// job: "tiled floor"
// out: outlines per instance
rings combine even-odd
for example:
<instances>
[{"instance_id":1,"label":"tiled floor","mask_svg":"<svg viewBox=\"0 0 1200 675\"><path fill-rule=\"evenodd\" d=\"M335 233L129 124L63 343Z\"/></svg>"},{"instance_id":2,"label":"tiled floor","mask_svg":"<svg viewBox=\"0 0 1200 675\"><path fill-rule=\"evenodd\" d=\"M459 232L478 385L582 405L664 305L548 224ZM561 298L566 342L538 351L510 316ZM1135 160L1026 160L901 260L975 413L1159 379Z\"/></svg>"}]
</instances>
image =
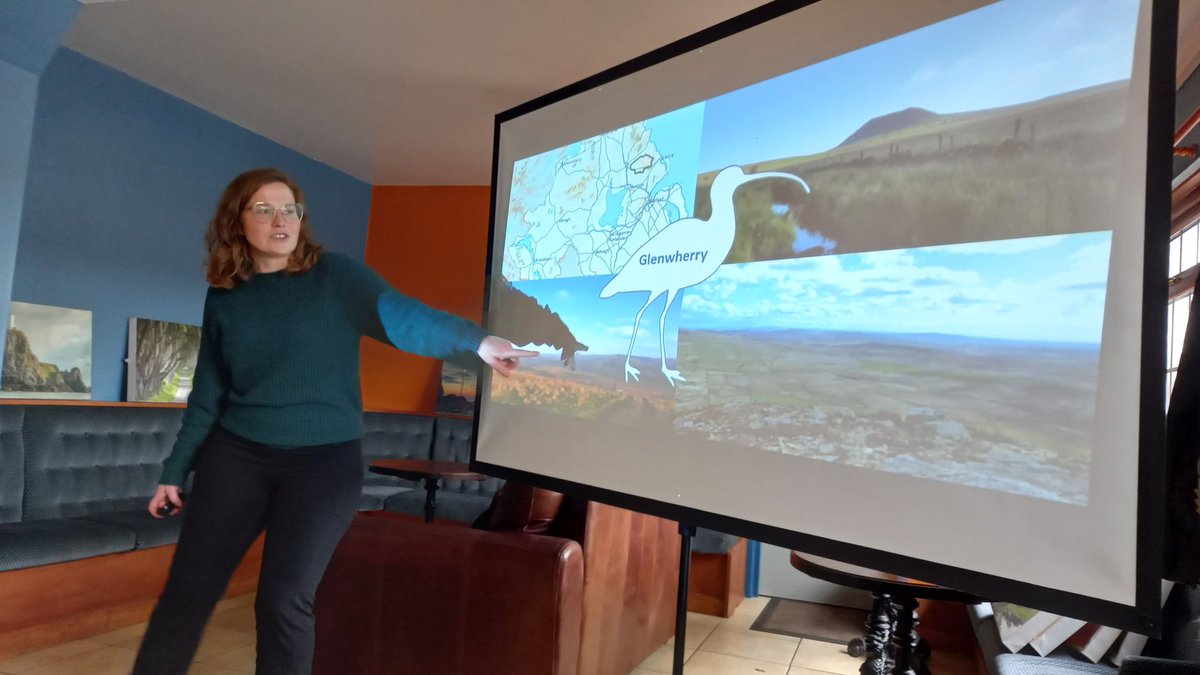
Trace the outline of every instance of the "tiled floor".
<instances>
[{"instance_id":1,"label":"tiled floor","mask_svg":"<svg viewBox=\"0 0 1200 675\"><path fill-rule=\"evenodd\" d=\"M723 619L689 612L685 646L685 675L857 675L862 659L849 656L841 645L750 630L750 626L770 599L760 597L744 600L729 619ZM674 643L672 638L633 671L633 675L648 675L672 672Z\"/></svg>"},{"instance_id":2,"label":"tiled floor","mask_svg":"<svg viewBox=\"0 0 1200 675\"><path fill-rule=\"evenodd\" d=\"M842 646L811 640L804 640L749 630L750 625L769 599L762 597L744 601L729 620L689 613L686 645L686 675L855 675L862 660L849 657ZM0 662L0 675L128 675L146 625L139 625L28 654ZM222 601L209 624L189 675L234 675L254 672L255 651L253 594ZM669 641L633 671L633 675L647 675L672 672L673 640Z\"/></svg>"}]
</instances>

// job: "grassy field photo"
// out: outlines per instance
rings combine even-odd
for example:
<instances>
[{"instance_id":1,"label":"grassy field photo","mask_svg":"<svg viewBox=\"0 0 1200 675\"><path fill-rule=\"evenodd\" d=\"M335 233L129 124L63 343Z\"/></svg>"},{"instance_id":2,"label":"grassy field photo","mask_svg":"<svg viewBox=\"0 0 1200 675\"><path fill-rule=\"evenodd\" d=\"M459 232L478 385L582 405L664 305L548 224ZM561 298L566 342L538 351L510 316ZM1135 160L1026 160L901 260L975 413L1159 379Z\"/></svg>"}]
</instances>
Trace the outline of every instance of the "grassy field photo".
<instances>
[{"instance_id":1,"label":"grassy field photo","mask_svg":"<svg viewBox=\"0 0 1200 675\"><path fill-rule=\"evenodd\" d=\"M676 429L706 439L791 455L1077 504L1087 503L1098 348L926 335L896 335L814 330L681 331L681 368L690 378L678 387Z\"/></svg>"},{"instance_id":2,"label":"grassy field photo","mask_svg":"<svg viewBox=\"0 0 1200 675\"><path fill-rule=\"evenodd\" d=\"M727 263L1078 232L1110 227L1123 193L1119 180L1122 164L1131 160L1120 148L1127 83L1121 82L1000 109L945 115L913 108L871 120L838 147L814 155L754 161L745 165L746 172L781 171L803 177L813 189L810 195L799 194L784 180L768 180L767 185L742 188L735 198L739 227ZM705 219L711 211L708 192L716 171L704 173L697 179L697 216Z\"/></svg>"},{"instance_id":3,"label":"grassy field photo","mask_svg":"<svg viewBox=\"0 0 1200 675\"><path fill-rule=\"evenodd\" d=\"M567 368L552 354L523 360L521 369L508 378L492 378L491 400L498 403L530 407L553 413L625 425L671 429L674 406L672 390L661 377L643 377L641 381L625 382L622 377L624 356L578 354L574 369ZM647 373L657 374L658 360L645 357L633 357L633 363Z\"/></svg>"}]
</instances>

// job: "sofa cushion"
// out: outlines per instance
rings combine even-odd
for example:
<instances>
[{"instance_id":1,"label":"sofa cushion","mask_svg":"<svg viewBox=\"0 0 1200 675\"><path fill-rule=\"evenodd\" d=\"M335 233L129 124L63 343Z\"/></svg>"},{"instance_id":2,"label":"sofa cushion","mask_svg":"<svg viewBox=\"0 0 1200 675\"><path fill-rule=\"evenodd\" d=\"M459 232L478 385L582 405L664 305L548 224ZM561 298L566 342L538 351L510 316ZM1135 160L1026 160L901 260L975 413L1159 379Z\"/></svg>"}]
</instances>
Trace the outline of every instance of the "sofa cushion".
<instances>
[{"instance_id":1,"label":"sofa cushion","mask_svg":"<svg viewBox=\"0 0 1200 675\"><path fill-rule=\"evenodd\" d=\"M449 520L466 523L472 523L491 503L491 496L487 495L440 491L436 492L436 508L435 515L438 520ZM384 505L384 511L423 517L426 492L423 488L388 498Z\"/></svg>"},{"instance_id":2,"label":"sofa cushion","mask_svg":"<svg viewBox=\"0 0 1200 675\"><path fill-rule=\"evenodd\" d=\"M1122 675L1200 675L1200 661L1178 661L1148 657L1133 656L1126 658L1118 672Z\"/></svg>"},{"instance_id":3,"label":"sofa cushion","mask_svg":"<svg viewBox=\"0 0 1200 675\"><path fill-rule=\"evenodd\" d=\"M106 524L129 530L135 534L135 548L142 549L177 543L183 517L178 516L155 518L144 508L134 511L126 511L84 516L74 520Z\"/></svg>"},{"instance_id":4,"label":"sofa cushion","mask_svg":"<svg viewBox=\"0 0 1200 675\"><path fill-rule=\"evenodd\" d=\"M385 503L390 497L412 491L411 488L398 486L376 485L364 485L358 509L358 511L375 511L383 509Z\"/></svg>"},{"instance_id":5,"label":"sofa cushion","mask_svg":"<svg viewBox=\"0 0 1200 675\"><path fill-rule=\"evenodd\" d=\"M1015 654L1000 654L996 660L998 671L1001 675L1077 675L1081 674L1098 675L1114 674L1118 671L1113 666L1063 658L1050 658L1033 655Z\"/></svg>"},{"instance_id":6,"label":"sofa cushion","mask_svg":"<svg viewBox=\"0 0 1200 675\"><path fill-rule=\"evenodd\" d=\"M170 451L181 423L183 410L175 408L130 408L108 407L32 406L26 408L23 438L25 453L25 489L23 519L29 521L143 509L153 493L161 473L161 462Z\"/></svg>"},{"instance_id":7,"label":"sofa cushion","mask_svg":"<svg viewBox=\"0 0 1200 675\"><path fill-rule=\"evenodd\" d=\"M81 521L65 519L0 524L0 571L57 563L106 554L128 551L134 549L136 541L135 533L131 530L104 523Z\"/></svg>"},{"instance_id":8,"label":"sofa cushion","mask_svg":"<svg viewBox=\"0 0 1200 675\"><path fill-rule=\"evenodd\" d=\"M437 419L432 449L432 459L446 461L469 462L473 435L473 422L469 419L463 419L442 417ZM439 495L450 492L459 492L476 495L482 495L490 500L503 484L502 480L492 477L482 481L449 479L442 481L442 490Z\"/></svg>"},{"instance_id":9,"label":"sofa cushion","mask_svg":"<svg viewBox=\"0 0 1200 675\"><path fill-rule=\"evenodd\" d=\"M372 473L366 469L372 461L383 459L430 459L435 420L433 416L383 413L363 413L364 430L362 441L362 449L365 466L364 485L413 488L418 487L417 483L397 477Z\"/></svg>"},{"instance_id":10,"label":"sofa cushion","mask_svg":"<svg viewBox=\"0 0 1200 675\"><path fill-rule=\"evenodd\" d=\"M15 522L20 521L24 489L24 447L21 433L23 418L24 406L1 406L0 411L0 523Z\"/></svg>"}]
</instances>

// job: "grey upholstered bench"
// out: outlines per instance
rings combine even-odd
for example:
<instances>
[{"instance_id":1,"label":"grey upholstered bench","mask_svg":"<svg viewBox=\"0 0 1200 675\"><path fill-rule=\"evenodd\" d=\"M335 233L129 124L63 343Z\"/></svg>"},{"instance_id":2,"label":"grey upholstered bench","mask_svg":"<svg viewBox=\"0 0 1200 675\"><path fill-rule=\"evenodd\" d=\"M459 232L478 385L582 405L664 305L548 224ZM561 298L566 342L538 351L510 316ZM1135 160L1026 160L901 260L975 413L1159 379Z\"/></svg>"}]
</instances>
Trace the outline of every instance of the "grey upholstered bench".
<instances>
[{"instance_id":1,"label":"grey upholstered bench","mask_svg":"<svg viewBox=\"0 0 1200 675\"><path fill-rule=\"evenodd\" d=\"M0 476L4 477L0 501L9 507L0 511L0 571L61 562L173 543L178 537L179 519L154 519L144 508L154 490L163 459L171 447L183 416L181 409L60 406L0 406Z\"/></svg>"},{"instance_id":2,"label":"grey upholstered bench","mask_svg":"<svg viewBox=\"0 0 1200 675\"><path fill-rule=\"evenodd\" d=\"M445 480L436 494L437 518L467 523L471 523L489 506L495 494L504 483L495 477L483 481L463 480ZM442 417L436 421L430 458L436 460L465 462L469 460L474 425L470 419L448 418ZM383 511L418 516L423 515L426 493L424 488L391 496L383 504Z\"/></svg>"},{"instance_id":3,"label":"grey upholstered bench","mask_svg":"<svg viewBox=\"0 0 1200 675\"><path fill-rule=\"evenodd\" d=\"M170 450L182 421L183 409L154 407L0 404L0 572L167 545L177 542L181 518L153 519L145 509L161 472L161 463ZM379 458L468 458L471 439L471 421L422 415L365 412L363 445L365 479L360 511L379 510L390 500L394 511L420 514L425 491L417 491L411 507L404 501L394 501L414 491L413 483L367 472L366 463ZM487 505L499 482L491 478L487 485L453 482L440 497L448 517L460 515L467 522Z\"/></svg>"}]
</instances>

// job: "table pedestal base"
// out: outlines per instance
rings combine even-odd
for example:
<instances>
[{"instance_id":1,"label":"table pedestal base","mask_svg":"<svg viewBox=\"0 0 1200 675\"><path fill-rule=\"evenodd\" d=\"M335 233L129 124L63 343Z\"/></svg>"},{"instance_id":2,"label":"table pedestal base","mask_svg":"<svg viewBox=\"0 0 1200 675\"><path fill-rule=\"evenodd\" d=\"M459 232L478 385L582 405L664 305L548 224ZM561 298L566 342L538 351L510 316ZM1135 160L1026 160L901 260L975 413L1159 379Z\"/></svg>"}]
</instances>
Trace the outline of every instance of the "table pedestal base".
<instances>
[{"instance_id":1,"label":"table pedestal base","mask_svg":"<svg viewBox=\"0 0 1200 675\"><path fill-rule=\"evenodd\" d=\"M930 651L929 645L920 639L917 629L919 622L917 611L918 601L913 597L897 596L894 601L891 595L884 593L874 593L873 609L865 625L865 640L853 640L847 647L852 656L866 654L867 658L859 670L860 675L931 675L926 663Z\"/></svg>"}]
</instances>

